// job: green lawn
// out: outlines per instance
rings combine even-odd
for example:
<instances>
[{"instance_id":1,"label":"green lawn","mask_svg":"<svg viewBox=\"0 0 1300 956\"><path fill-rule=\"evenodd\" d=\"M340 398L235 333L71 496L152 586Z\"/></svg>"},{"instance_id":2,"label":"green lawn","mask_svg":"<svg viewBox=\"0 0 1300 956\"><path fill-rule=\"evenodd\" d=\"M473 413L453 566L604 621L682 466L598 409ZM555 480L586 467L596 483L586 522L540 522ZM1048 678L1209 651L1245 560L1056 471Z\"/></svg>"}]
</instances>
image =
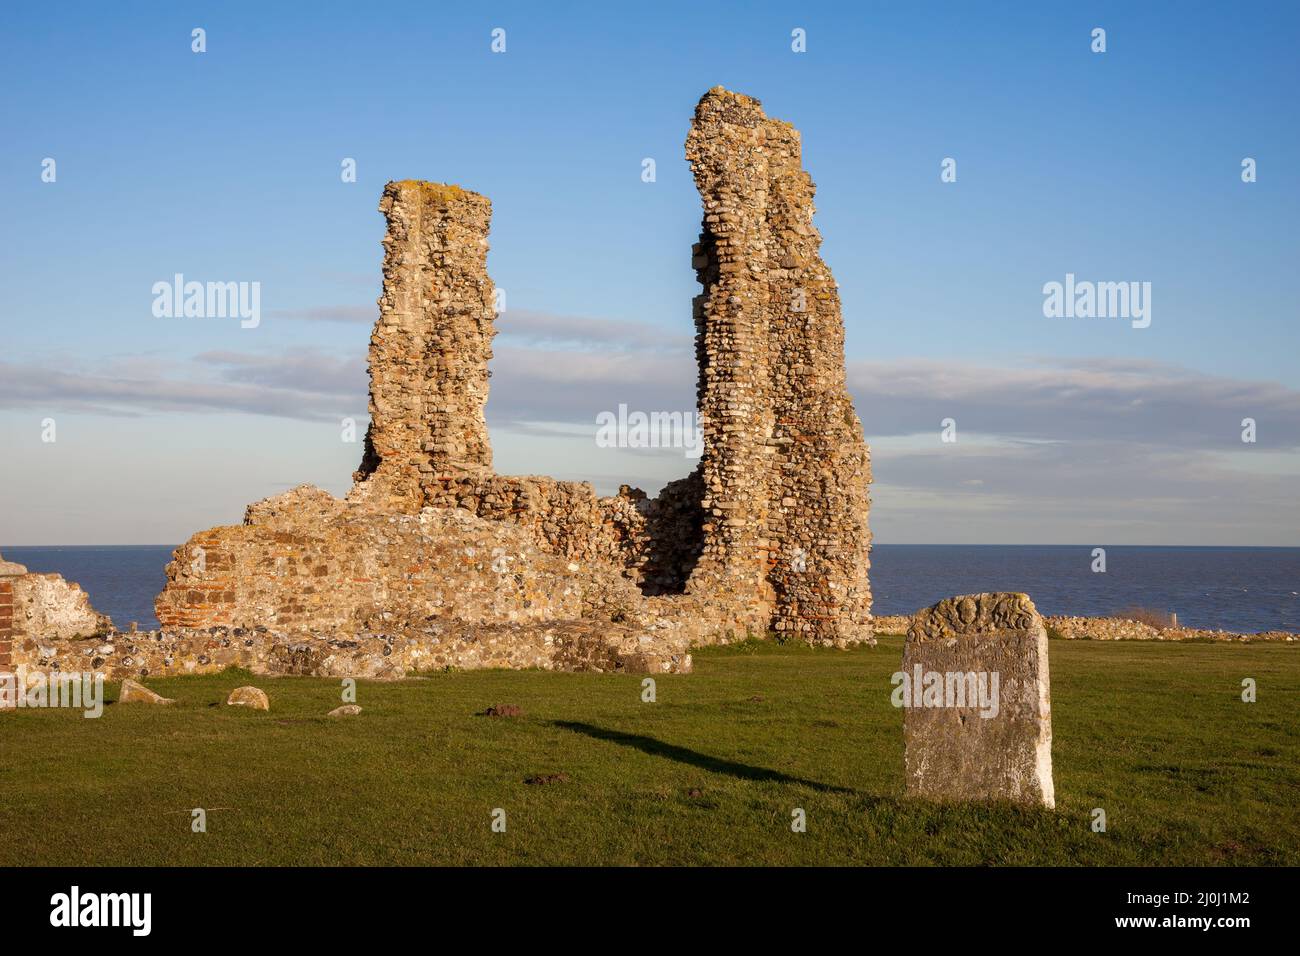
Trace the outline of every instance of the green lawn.
<instances>
[{"instance_id":1,"label":"green lawn","mask_svg":"<svg viewBox=\"0 0 1300 956\"><path fill-rule=\"evenodd\" d=\"M152 688L179 701L172 707L110 704L96 721L65 711L21 711L0 716L0 864L1300 864L1300 647L1277 645L1051 642L1056 813L997 806L939 806L902 799L901 711L889 705L890 675L900 666L901 638L884 636L877 647L848 652L756 644L698 652L694 675L657 677L657 703L641 702L641 677L494 671L438 674L397 683L361 683L361 716L331 719L323 714L339 703L339 681L309 678L253 678L239 673L152 681ZM228 691L253 682L271 695L270 713L223 706ZM521 718L489 718L475 714L498 702L522 706ZM208 807L208 833L191 833L189 810ZM1241 678L1258 680L1258 703L1240 701ZM1105 808L1109 832L1092 832L1090 811ZM791 809L807 813L807 833L791 833ZM491 812L506 810L507 832L491 832ZM557 772L568 780L529 786L524 779Z\"/></svg>"}]
</instances>

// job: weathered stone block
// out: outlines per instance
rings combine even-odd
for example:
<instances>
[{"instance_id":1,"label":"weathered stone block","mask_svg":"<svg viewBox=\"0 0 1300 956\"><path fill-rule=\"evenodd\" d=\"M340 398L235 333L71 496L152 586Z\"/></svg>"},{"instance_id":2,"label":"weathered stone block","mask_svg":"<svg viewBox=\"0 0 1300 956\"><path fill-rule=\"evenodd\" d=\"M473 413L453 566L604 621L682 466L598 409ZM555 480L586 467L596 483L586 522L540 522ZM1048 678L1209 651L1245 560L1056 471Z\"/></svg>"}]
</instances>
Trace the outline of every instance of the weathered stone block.
<instances>
[{"instance_id":1,"label":"weathered stone block","mask_svg":"<svg viewBox=\"0 0 1300 956\"><path fill-rule=\"evenodd\" d=\"M227 705L236 706L241 706L264 711L269 710L269 699L265 692L258 688L251 686L243 686L233 690L226 701Z\"/></svg>"},{"instance_id":2,"label":"weathered stone block","mask_svg":"<svg viewBox=\"0 0 1300 956\"><path fill-rule=\"evenodd\" d=\"M171 704L175 703L174 699L165 698L134 680L127 679L122 681L118 702L123 704L130 703Z\"/></svg>"},{"instance_id":3,"label":"weathered stone block","mask_svg":"<svg viewBox=\"0 0 1300 956\"><path fill-rule=\"evenodd\" d=\"M902 669L894 678L894 705L905 707L904 720L906 788L909 795L952 801L1002 800L1053 807L1055 802L1051 762L1051 733L1048 641L1045 624L1027 594L986 593L949 598L913 616L906 638Z\"/></svg>"}]
</instances>

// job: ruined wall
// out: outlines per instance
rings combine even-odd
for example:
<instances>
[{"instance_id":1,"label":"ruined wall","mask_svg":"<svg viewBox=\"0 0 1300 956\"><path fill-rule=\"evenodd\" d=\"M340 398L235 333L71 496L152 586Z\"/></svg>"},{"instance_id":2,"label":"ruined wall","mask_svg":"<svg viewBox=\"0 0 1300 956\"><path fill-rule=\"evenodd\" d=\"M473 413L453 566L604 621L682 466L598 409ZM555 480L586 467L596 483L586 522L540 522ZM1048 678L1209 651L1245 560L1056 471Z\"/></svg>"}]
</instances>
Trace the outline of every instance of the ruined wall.
<instances>
[{"instance_id":1,"label":"ruined wall","mask_svg":"<svg viewBox=\"0 0 1300 956\"><path fill-rule=\"evenodd\" d=\"M486 264L491 207L489 199L460 187L416 181L388 183L379 206L387 221L380 316L372 335L369 360L371 421L362 462L349 500L408 514L425 507L460 508L489 519L510 521L526 529L539 546L563 556L610 561L635 569L645 519L622 497L598 498L589 484L536 476L507 477L494 474L485 417L494 319L494 289Z\"/></svg>"},{"instance_id":2,"label":"ruined wall","mask_svg":"<svg viewBox=\"0 0 1300 956\"><path fill-rule=\"evenodd\" d=\"M812 224L814 184L801 165L800 135L791 125L765 117L758 100L716 87L700 103L685 147L704 206L704 226L693 260L704 292L695 300L700 410L706 446L700 465L706 514L701 558L689 581L692 594L732 590L773 606L773 628L817 642L846 643L870 640L868 453L845 382L843 326L836 283L819 255L820 235Z\"/></svg>"},{"instance_id":3,"label":"ruined wall","mask_svg":"<svg viewBox=\"0 0 1300 956\"><path fill-rule=\"evenodd\" d=\"M307 639L300 633L260 626L251 628L217 626L131 633L116 632L99 638L46 641L24 639L13 646L13 669L24 668L27 672L102 673L108 681L215 673L238 666L260 675L293 675L385 680L402 679L416 673L447 669L499 668L641 673L688 673L693 665L686 641L664 641L636 628L617 625L598 628L581 621L556 621L531 625L501 624L487 626L447 621L427 623L423 628L360 634L349 637L323 635Z\"/></svg>"},{"instance_id":4,"label":"ruined wall","mask_svg":"<svg viewBox=\"0 0 1300 956\"><path fill-rule=\"evenodd\" d=\"M486 270L491 202L485 197L453 186L411 180L387 184L379 207L387 219L380 316L372 334L369 357L371 418L357 492L372 503L401 511L415 510L423 504L423 484L492 473L492 459L484 413L488 392L488 365L494 328L494 288Z\"/></svg>"},{"instance_id":5,"label":"ruined wall","mask_svg":"<svg viewBox=\"0 0 1300 956\"><path fill-rule=\"evenodd\" d=\"M29 637L60 640L104 634L113 628L109 617L94 610L86 593L75 583L66 581L60 575L51 573L31 573L22 565L4 560L0 555L0 671L6 667L5 656L11 645Z\"/></svg>"},{"instance_id":6,"label":"ruined wall","mask_svg":"<svg viewBox=\"0 0 1300 956\"><path fill-rule=\"evenodd\" d=\"M13 664L13 591L11 578L0 574L0 673L9 672Z\"/></svg>"},{"instance_id":7,"label":"ruined wall","mask_svg":"<svg viewBox=\"0 0 1300 956\"><path fill-rule=\"evenodd\" d=\"M239 664L270 673L307 673L285 669L287 659L330 675L335 664L354 668L356 676L392 676L391 668L505 666L662 672L690 669L688 647L747 633L753 622L713 614L693 601L666 609L650 604L620 567L603 560L577 560L538 548L526 528L479 517L463 509L426 507L412 514L382 511L366 503L336 499L320 489L305 486L249 506L244 525L215 528L191 537L167 567L168 583L154 605L163 629L157 644L131 634L122 674L145 665L155 673L189 672L199 651L206 657L197 666ZM212 632L234 637L218 647L207 638ZM323 656L303 655L300 645L318 645ZM29 647L30 656L49 658L51 654Z\"/></svg>"},{"instance_id":8,"label":"ruined wall","mask_svg":"<svg viewBox=\"0 0 1300 956\"><path fill-rule=\"evenodd\" d=\"M541 551L521 528L483 520L461 509L424 509L413 514L385 512L363 503L341 501L320 490L305 486L250 507L244 525L199 533L177 551L167 571L169 584L155 604L162 627L268 627L325 635L350 635L439 619L479 622L518 622L578 619L620 599L635 601L640 595L614 568L598 563L587 566Z\"/></svg>"},{"instance_id":9,"label":"ruined wall","mask_svg":"<svg viewBox=\"0 0 1300 956\"><path fill-rule=\"evenodd\" d=\"M34 635L58 639L76 638L102 634L112 629L112 623L109 617L94 610L87 595L77 584L66 581L58 574L38 574L30 573L9 579L13 582L13 625L15 636Z\"/></svg>"},{"instance_id":10,"label":"ruined wall","mask_svg":"<svg viewBox=\"0 0 1300 956\"><path fill-rule=\"evenodd\" d=\"M491 207L486 198L454 186L411 181L387 184L380 206L388 221L380 314L370 346L371 424L354 486L344 502L309 488L251 505L243 526L204 531L179 550L156 608L164 628L267 627L318 640L455 621L482 629L551 625L638 630L637 641L706 643L776 630L812 641L842 645L871 639L867 580L867 450L844 383L843 330L834 280L818 256L819 236L811 224L813 185L800 164L799 136L789 125L765 118L757 101L718 88L701 100L686 146L706 212L694 261L705 292L694 301L705 453L695 473L666 487L656 500L633 488L599 498L588 483L494 474L484 417L495 312L486 263ZM513 586L503 581L496 557L512 568Z\"/></svg>"},{"instance_id":11,"label":"ruined wall","mask_svg":"<svg viewBox=\"0 0 1300 956\"><path fill-rule=\"evenodd\" d=\"M87 596L77 584L65 581L60 575L31 573L22 565L6 561L0 556L0 675L24 673L19 669L35 666L33 655L53 644L66 646L82 639L98 644L102 635L113 631L110 617L94 611ZM11 710L12 700L0 701L0 710Z\"/></svg>"}]
</instances>

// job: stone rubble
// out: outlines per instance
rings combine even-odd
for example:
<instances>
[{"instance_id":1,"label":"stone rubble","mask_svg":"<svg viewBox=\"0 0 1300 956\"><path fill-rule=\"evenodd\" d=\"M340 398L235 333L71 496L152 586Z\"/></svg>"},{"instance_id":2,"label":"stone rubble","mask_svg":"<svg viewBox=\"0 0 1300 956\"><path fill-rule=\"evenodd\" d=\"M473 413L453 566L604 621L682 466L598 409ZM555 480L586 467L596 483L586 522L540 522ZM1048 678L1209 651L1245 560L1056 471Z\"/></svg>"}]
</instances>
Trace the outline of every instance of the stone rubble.
<instances>
[{"instance_id":1,"label":"stone rubble","mask_svg":"<svg viewBox=\"0 0 1300 956\"><path fill-rule=\"evenodd\" d=\"M1049 629L1065 639L1108 641L1129 640L1148 640L1178 642L1201 641L1251 643L1256 642L1294 642L1296 634L1283 631L1267 631L1251 633L1181 627L1169 627L1159 628L1149 624L1124 618L1110 617L1050 616L1045 619Z\"/></svg>"},{"instance_id":2,"label":"stone rubble","mask_svg":"<svg viewBox=\"0 0 1300 956\"><path fill-rule=\"evenodd\" d=\"M1295 642L1297 634L1284 631L1240 632L1179 627L1158 628L1146 623L1118 617L1046 616L1044 620L1050 637L1077 640L1117 641L1124 640L1147 640L1177 642L1204 641L1248 643L1259 642ZM911 622L911 616L905 615L873 616L873 626L876 634L905 634Z\"/></svg>"}]
</instances>

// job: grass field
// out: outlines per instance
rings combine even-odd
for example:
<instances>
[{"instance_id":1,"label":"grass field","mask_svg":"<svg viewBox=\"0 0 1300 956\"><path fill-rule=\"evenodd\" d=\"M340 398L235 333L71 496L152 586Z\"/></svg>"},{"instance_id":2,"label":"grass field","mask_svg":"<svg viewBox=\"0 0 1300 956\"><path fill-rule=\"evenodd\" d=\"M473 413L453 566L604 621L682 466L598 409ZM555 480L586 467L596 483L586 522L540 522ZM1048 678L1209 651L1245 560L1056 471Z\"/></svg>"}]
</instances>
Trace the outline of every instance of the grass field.
<instances>
[{"instance_id":1,"label":"grass field","mask_svg":"<svg viewBox=\"0 0 1300 956\"><path fill-rule=\"evenodd\" d=\"M902 712L889 705L890 675L900 666L901 638L883 637L877 647L847 652L757 644L698 652L694 675L657 677L657 703L641 701L641 677L504 671L444 673L397 683L361 683L361 716L330 719L323 715L340 702L338 680L252 677L240 673L151 681L152 688L179 701L175 706L110 705L96 721L68 711L18 711L0 716L0 864L1012 864L1300 864L1300 647L1277 645L1051 642L1056 813L999 806L939 806L902 799ZM230 688L253 682L271 695L269 714L221 705ZM520 705L521 718L489 718L475 714L498 702ZM208 833L191 833L191 808L207 808ZM1258 703L1240 701L1242 677L1258 681ZM791 832L791 810L806 810L807 833ZM506 810L506 833L491 832L492 809ZM1092 832L1091 810L1105 809L1108 831ZM526 785L525 778L558 772L568 781Z\"/></svg>"}]
</instances>

